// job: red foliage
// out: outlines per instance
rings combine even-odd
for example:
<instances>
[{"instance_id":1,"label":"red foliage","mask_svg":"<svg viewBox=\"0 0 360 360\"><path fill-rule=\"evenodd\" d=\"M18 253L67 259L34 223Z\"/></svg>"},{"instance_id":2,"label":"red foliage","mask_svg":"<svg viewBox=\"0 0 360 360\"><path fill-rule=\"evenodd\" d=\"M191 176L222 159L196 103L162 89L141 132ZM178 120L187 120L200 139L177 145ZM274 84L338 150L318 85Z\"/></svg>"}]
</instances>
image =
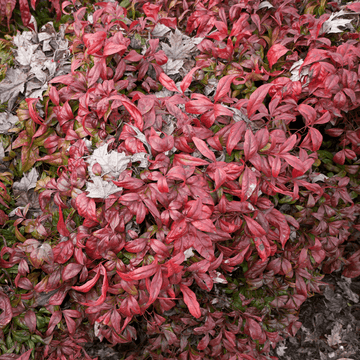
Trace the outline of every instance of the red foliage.
<instances>
[{"instance_id":1,"label":"red foliage","mask_svg":"<svg viewBox=\"0 0 360 360\"><path fill-rule=\"evenodd\" d=\"M40 206L51 217L50 202L60 209L56 228L61 240L55 244L50 239L54 234L37 219L43 242L30 238L13 249L3 248L0 263L5 269L19 263L18 286L28 291L23 301L32 305L38 294L54 291L47 306L51 314L45 336L56 335L37 358L59 359L80 356L79 337L86 337L81 321L87 318L97 337L115 344L130 342L138 336L131 323L135 317L150 339L143 354L144 358L177 358L265 359L271 347L285 336L294 335L301 325L294 313L311 293L320 291L322 272L329 273L345 266L345 276L359 275L359 250L345 261L346 242L354 239L360 206L353 201L359 192L359 164L349 162L360 154L359 120L349 118L360 102L360 88L357 82L360 53L358 44L351 39L336 47L319 31L327 16L299 15L298 2L278 0L268 10L249 1L234 4L220 1L169 4L165 0L161 5L145 3L142 8L146 16L126 24L123 20L128 11L115 3L99 3L91 24L83 19L85 12L82 8L74 14L74 22L67 30L72 37L72 73L53 79L44 121L36 112L33 99L27 99L30 116L23 121L37 129L43 126L56 128L56 133L43 142L47 154L36 161L64 165L57 176L41 183ZM164 52L158 49L159 39L150 39L144 56L131 49L129 37L135 34L144 35L145 25L163 24L175 28L177 18L189 34L196 30L196 36L206 37L198 47L197 64L180 83L180 91L172 78L165 74L162 67L168 60ZM117 157L130 159L116 177L103 169L110 164L95 163L89 176L87 139L101 147L107 143ZM212 72L220 78L213 98L194 92L188 97L185 93L194 81L194 74L200 70ZM101 175L101 179L118 190L104 197L90 197L86 185ZM336 156L322 149L325 128L329 136L340 137ZM291 68L305 45L310 48L292 81ZM158 90L161 85L175 94L164 98L145 93L151 85ZM305 136L290 131L291 123L298 118L304 119ZM42 278L28 278L31 269L42 269ZM247 87L245 98L238 99L238 85ZM336 175L322 176L316 168L320 166ZM176 119L171 132L165 125L172 116ZM73 309L60 309L66 296ZM7 306L4 323L11 321L11 309ZM146 152L147 165L137 163ZM156 80L150 77L148 69L155 69ZM210 80L207 74L203 84Z\"/></svg>"}]
</instances>

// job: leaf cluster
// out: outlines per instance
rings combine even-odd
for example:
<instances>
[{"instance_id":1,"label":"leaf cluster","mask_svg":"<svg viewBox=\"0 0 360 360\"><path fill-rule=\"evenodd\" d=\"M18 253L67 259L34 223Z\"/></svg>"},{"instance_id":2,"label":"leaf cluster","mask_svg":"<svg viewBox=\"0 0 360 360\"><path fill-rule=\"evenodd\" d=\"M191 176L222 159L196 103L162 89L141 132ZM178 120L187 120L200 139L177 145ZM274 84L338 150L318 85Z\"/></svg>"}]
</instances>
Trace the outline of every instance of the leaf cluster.
<instances>
[{"instance_id":1,"label":"leaf cluster","mask_svg":"<svg viewBox=\"0 0 360 360\"><path fill-rule=\"evenodd\" d=\"M2 270L0 300L5 310L0 315L0 347L4 353L24 354L20 359L71 359L90 358L80 344L96 337L114 345L132 342L139 337L148 339L141 350L125 354L126 359L269 359L269 352L283 337L294 336L301 325L297 314L302 303L315 292L321 292L323 274L341 270L346 277L360 276L359 221L360 126L356 111L360 104L358 35L351 28L345 33L330 31L349 22L331 24L330 5L300 7L299 1L244 1L235 3L226 1L97 3L92 14L66 1L63 8L73 12L73 22L65 29L73 60L69 72L54 78L43 100L28 97L17 112L22 128L11 148L12 171L18 176L35 166L42 171L39 181L35 170L14 185L12 173L2 174L0 196L3 223L11 224L18 242L9 244L5 238L0 257ZM17 220L8 220L10 198L6 185L27 193L36 191L41 213L27 219L30 204L16 210ZM165 64L183 45L184 59L169 70ZM184 76L173 73L177 65L188 71ZM347 6L347 11L360 12L357 3ZM195 61L193 68L186 68L185 61ZM333 11L341 10L332 2Z\"/></svg>"}]
</instances>

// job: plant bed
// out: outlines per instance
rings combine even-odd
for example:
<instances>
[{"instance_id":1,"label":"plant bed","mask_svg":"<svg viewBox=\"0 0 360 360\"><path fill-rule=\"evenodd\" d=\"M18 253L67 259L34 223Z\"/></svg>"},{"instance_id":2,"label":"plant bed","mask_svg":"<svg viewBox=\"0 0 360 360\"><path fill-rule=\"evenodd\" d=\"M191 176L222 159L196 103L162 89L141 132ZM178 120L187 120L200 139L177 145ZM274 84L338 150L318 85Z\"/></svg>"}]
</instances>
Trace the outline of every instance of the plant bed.
<instances>
[{"instance_id":1,"label":"plant bed","mask_svg":"<svg viewBox=\"0 0 360 360\"><path fill-rule=\"evenodd\" d=\"M357 110L360 104L359 70L360 48L353 15L360 12L360 3L349 4L341 11L336 2L305 5L292 0L267 2L200 1L188 3L104 2L82 8L78 2L64 2L61 9L73 19L58 29L46 27L32 37L24 33L14 38L15 69L7 69L1 88L8 104L5 120L11 124L2 136L4 149L0 204L2 247L0 261L1 272L0 359L85 359L120 356L125 359L274 359L284 356L284 339L314 339L318 335L298 319L301 306L325 285L324 275L338 272L350 279L360 275L359 254L360 130ZM351 338L337 326L325 346L343 346L338 337ZM331 308L347 309L339 297L333 302L331 286L323 290ZM11 97L5 95L15 71L23 80ZM85 344L98 339L105 345L94 352ZM340 324L356 328L356 321L349 315L351 322ZM356 298L344 284L341 291ZM26 101L16 101L21 93ZM15 109L19 122L13 122Z\"/></svg>"}]
</instances>

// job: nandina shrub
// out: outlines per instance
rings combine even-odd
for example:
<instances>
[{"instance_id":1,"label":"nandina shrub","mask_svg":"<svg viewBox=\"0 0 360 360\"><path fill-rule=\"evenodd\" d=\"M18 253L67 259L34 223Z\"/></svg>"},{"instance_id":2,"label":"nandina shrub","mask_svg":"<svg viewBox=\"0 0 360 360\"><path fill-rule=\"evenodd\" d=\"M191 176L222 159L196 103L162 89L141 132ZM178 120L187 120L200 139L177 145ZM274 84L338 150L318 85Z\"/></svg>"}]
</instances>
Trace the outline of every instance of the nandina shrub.
<instances>
[{"instance_id":1,"label":"nandina shrub","mask_svg":"<svg viewBox=\"0 0 360 360\"><path fill-rule=\"evenodd\" d=\"M21 243L1 250L1 266L16 273L14 288L0 294L5 311L1 316L1 347L21 353L40 344L33 353L34 358L65 359L88 357L77 344L99 337L114 345L131 342L141 335L149 338L140 353L128 354L128 358L175 358L268 359L269 349L284 337L294 335L301 325L297 320L298 309L310 294L320 291L322 275L345 267L343 274L352 277L359 275L359 258L357 240L359 205L354 202L359 192L359 134L358 119L352 117L359 100L356 69L359 65L359 45L351 39L336 48L326 34L328 15L299 14L297 1L274 2L268 7L255 2L223 3L218 1L181 4L132 4L132 16L142 10L145 16L130 20L126 9L115 3L98 3L91 20L85 20L86 8L78 9L67 31L72 41L72 73L54 79L43 101L44 117L40 116L36 107L37 99L27 99L18 112L23 128L15 145L26 159L31 158L30 138L35 138L38 156L32 160L46 171L37 185L42 215L26 221L26 210L18 214L15 235ZM169 59L159 47L159 38L146 40L148 31L155 31L155 24L164 25L207 38L198 44L197 64L178 84L162 69ZM343 136L337 145L322 148L324 127L330 136ZM296 118L304 119L304 127L292 134L291 127ZM214 94L205 96L206 86L216 83ZM132 48L133 38L140 40L143 50ZM302 60L299 53L305 45L310 48ZM58 166L57 174L51 175L51 166ZM338 91L351 100L344 102ZM355 253L346 260L348 251Z\"/></svg>"}]
</instances>

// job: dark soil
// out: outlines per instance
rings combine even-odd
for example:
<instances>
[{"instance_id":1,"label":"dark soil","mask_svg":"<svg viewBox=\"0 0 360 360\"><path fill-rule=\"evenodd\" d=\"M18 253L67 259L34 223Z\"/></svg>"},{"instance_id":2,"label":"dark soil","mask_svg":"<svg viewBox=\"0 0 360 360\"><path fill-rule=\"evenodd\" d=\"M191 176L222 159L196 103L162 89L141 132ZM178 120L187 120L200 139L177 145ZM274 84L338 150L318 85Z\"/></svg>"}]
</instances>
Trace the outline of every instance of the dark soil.
<instances>
[{"instance_id":1,"label":"dark soil","mask_svg":"<svg viewBox=\"0 0 360 360\"><path fill-rule=\"evenodd\" d=\"M280 360L360 360L360 304L359 300L360 290L360 279L348 279L341 276L341 271L323 277L323 281L330 285L322 287L323 294L317 294L307 300L301 307L299 318L302 326L294 338L289 338L279 343L270 355L275 356ZM119 360L131 355L135 351L141 351L138 344L125 344L112 347L108 343L97 341L86 344L85 349L92 358L98 357L98 360Z\"/></svg>"},{"instance_id":2,"label":"dark soil","mask_svg":"<svg viewBox=\"0 0 360 360\"><path fill-rule=\"evenodd\" d=\"M360 305L359 301L360 289L360 281L355 281L358 279L349 279L342 277L340 271L324 277L323 281L330 285L323 288L323 295L317 294L310 298L301 306L299 320L303 325L294 338L289 338L278 344L276 348L272 352L271 356L277 356L279 360L360 360Z\"/></svg>"}]
</instances>

